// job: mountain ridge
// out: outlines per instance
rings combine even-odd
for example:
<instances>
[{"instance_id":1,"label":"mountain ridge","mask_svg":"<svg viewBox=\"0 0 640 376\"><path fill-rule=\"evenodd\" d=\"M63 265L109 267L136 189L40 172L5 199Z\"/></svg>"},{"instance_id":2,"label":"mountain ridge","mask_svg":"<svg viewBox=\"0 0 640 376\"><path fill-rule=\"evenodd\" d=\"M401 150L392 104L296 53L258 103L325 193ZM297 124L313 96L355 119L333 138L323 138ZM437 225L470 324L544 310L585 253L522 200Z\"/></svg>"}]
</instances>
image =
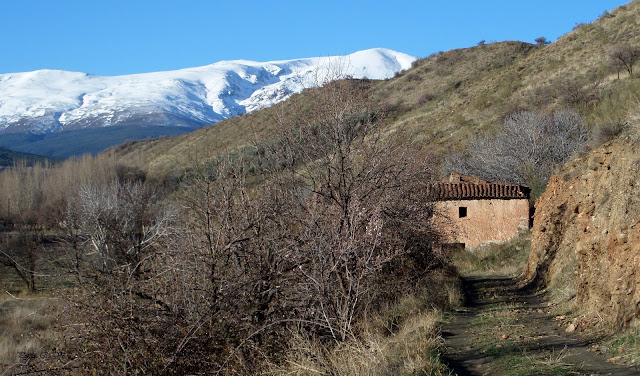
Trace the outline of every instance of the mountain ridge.
<instances>
[{"instance_id":1,"label":"mountain ridge","mask_svg":"<svg viewBox=\"0 0 640 376\"><path fill-rule=\"evenodd\" d=\"M204 66L168 71L116 76L99 76L86 73L47 69L28 72L0 74L0 133L49 133L68 130L105 127L115 125L176 125L194 129L275 104L304 89L324 81L338 69L340 73L358 78L385 79L409 67L416 57L387 49L377 48L342 56L308 58L262 62L243 60L223 61Z\"/></svg>"}]
</instances>

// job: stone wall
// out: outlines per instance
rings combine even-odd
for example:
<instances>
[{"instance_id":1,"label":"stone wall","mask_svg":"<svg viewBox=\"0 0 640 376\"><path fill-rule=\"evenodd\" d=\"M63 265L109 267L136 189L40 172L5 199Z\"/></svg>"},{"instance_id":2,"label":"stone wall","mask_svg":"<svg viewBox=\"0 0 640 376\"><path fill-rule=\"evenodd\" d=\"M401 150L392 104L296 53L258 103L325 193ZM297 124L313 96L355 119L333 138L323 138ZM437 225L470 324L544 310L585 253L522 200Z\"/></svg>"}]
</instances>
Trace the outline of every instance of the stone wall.
<instances>
[{"instance_id":1,"label":"stone wall","mask_svg":"<svg viewBox=\"0 0 640 376\"><path fill-rule=\"evenodd\" d=\"M451 243L464 243L467 249L473 249L486 243L507 241L517 235L519 231L529 229L529 199L484 199L482 200L458 200L440 201L435 204L441 219L441 226L450 232L449 239Z\"/></svg>"}]
</instances>

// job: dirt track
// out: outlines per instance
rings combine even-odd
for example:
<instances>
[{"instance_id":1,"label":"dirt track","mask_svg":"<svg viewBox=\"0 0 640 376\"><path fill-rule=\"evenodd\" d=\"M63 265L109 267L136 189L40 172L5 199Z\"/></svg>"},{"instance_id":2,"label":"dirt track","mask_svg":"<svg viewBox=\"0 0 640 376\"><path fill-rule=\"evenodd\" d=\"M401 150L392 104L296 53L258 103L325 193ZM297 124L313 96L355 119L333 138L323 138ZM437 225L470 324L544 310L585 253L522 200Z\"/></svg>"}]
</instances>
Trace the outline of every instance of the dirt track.
<instances>
[{"instance_id":1,"label":"dirt track","mask_svg":"<svg viewBox=\"0 0 640 376\"><path fill-rule=\"evenodd\" d=\"M443 335L447 349L445 359L456 375L640 375L640 367L626 367L608 362L605 357L593 351L591 341L580 337L578 333L567 333L564 326L560 326L544 297L516 287L516 282L512 279L501 277L471 277L464 280L466 306L452 315L448 323L443 326Z\"/></svg>"}]
</instances>

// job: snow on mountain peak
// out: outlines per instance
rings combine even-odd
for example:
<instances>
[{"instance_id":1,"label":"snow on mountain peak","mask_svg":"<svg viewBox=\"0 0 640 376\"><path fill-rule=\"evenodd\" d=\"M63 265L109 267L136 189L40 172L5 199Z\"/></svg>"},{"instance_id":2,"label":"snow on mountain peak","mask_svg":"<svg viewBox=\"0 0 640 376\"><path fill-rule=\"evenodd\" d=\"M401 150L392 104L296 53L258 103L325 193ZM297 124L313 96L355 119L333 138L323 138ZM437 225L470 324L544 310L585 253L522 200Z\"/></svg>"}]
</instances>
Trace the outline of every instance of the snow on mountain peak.
<instances>
[{"instance_id":1,"label":"snow on mountain peak","mask_svg":"<svg viewBox=\"0 0 640 376\"><path fill-rule=\"evenodd\" d=\"M55 70L39 70L31 72L0 74L0 132L15 132L46 133L62 130L115 125L177 125L195 127L211 124L224 119L273 105L304 89L326 81L337 74L356 78L383 79L391 78L396 72L409 68L416 57L383 48L358 51L350 55L264 62L256 62L243 60L223 61L205 66L171 71L115 76L97 76L84 73Z\"/></svg>"}]
</instances>

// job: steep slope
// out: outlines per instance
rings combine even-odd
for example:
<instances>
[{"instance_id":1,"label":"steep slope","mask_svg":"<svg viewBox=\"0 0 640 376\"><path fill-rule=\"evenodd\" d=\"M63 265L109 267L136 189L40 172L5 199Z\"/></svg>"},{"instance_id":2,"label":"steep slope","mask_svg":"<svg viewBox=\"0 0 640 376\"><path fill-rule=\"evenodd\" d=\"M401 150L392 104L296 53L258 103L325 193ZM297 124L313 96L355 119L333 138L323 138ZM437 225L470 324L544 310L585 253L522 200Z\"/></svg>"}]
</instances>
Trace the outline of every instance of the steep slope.
<instances>
[{"instance_id":1,"label":"steep slope","mask_svg":"<svg viewBox=\"0 0 640 376\"><path fill-rule=\"evenodd\" d=\"M418 139L440 144L439 151L445 151L452 147L463 147L470 134L484 133L500 126L505 116L519 110L536 110L551 111L558 108L574 107L581 111L591 125L606 121L619 121L626 113L619 111L620 107L611 107L607 101L616 83L616 74L610 70L608 53L615 45L640 45L640 2L634 1L607 14L590 24L580 25L554 43L543 47L518 42L494 43L465 49L449 51L415 62L413 68L396 79L382 83L378 89L378 96L388 107L397 109L398 113L391 126L396 129L411 130ZM628 79L623 73L621 79Z\"/></svg>"},{"instance_id":2,"label":"steep slope","mask_svg":"<svg viewBox=\"0 0 640 376\"><path fill-rule=\"evenodd\" d=\"M84 73L48 70L0 75L0 133L48 133L56 131L126 125L163 125L195 128L269 106L329 78L339 69L341 73L361 78L384 79L409 66L415 57L385 49L372 49L341 57L312 58L261 63L249 61L225 61L201 67L172 71L109 77L91 75Z\"/></svg>"},{"instance_id":3,"label":"steep slope","mask_svg":"<svg viewBox=\"0 0 640 376\"><path fill-rule=\"evenodd\" d=\"M606 321L625 326L640 319L640 195L638 189L640 182L640 123L635 121L633 126L621 137L604 145L593 152L575 159L562 168L550 181L546 191L536 203L536 211L532 235L532 248L525 276L539 286L550 286L563 293L565 298L575 297L579 307L596 314Z\"/></svg>"}]
</instances>

